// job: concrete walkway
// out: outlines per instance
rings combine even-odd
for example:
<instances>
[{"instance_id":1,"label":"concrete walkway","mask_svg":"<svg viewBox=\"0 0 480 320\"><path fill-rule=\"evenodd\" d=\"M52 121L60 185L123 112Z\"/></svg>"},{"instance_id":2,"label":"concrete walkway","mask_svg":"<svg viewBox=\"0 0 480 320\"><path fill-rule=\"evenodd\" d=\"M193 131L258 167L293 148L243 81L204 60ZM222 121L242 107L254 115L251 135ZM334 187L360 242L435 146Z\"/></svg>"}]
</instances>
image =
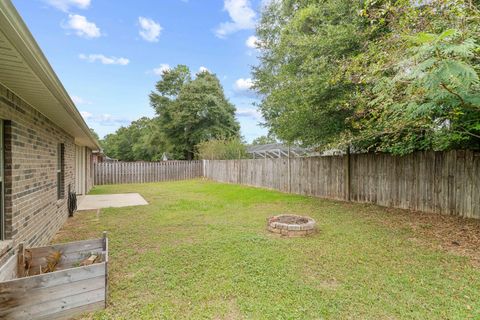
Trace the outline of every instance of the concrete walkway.
<instances>
[{"instance_id":1,"label":"concrete walkway","mask_svg":"<svg viewBox=\"0 0 480 320\"><path fill-rule=\"evenodd\" d=\"M136 193L129 193L127 194L120 194L98 195L90 195L82 196L78 198L78 211L90 210L94 210L103 208L114 207L122 207L133 206L148 205L148 203L140 194Z\"/></svg>"}]
</instances>

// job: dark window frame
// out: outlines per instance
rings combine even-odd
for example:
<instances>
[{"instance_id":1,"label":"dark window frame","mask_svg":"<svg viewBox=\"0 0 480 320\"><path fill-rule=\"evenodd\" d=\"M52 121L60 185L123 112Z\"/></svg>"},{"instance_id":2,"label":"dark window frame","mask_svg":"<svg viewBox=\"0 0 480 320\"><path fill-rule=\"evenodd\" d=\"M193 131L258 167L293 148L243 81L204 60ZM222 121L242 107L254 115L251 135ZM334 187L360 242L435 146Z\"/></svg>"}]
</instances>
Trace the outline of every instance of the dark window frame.
<instances>
[{"instance_id":1,"label":"dark window frame","mask_svg":"<svg viewBox=\"0 0 480 320\"><path fill-rule=\"evenodd\" d=\"M57 145L57 166L56 170L57 178L57 200L60 200L65 198L65 146L62 142Z\"/></svg>"}]
</instances>

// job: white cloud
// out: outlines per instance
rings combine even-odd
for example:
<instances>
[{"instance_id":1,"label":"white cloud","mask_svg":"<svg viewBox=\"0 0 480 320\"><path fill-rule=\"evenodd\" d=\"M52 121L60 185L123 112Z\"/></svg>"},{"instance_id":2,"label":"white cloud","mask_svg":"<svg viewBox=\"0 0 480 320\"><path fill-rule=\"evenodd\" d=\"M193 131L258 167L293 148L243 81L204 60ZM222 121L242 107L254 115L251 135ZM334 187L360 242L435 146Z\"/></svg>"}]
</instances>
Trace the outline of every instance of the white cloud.
<instances>
[{"instance_id":1,"label":"white cloud","mask_svg":"<svg viewBox=\"0 0 480 320\"><path fill-rule=\"evenodd\" d=\"M230 17L231 21L221 23L219 27L215 31L216 37L224 38L228 35L235 32L242 30L252 29L255 27L256 19L256 13L252 8L249 0L224 0L224 10L227 11Z\"/></svg>"},{"instance_id":2,"label":"white cloud","mask_svg":"<svg viewBox=\"0 0 480 320\"><path fill-rule=\"evenodd\" d=\"M235 83L235 89L238 91L245 91L250 90L253 86L253 82L251 78L245 78L247 79L241 78L239 78Z\"/></svg>"},{"instance_id":3,"label":"white cloud","mask_svg":"<svg viewBox=\"0 0 480 320\"><path fill-rule=\"evenodd\" d=\"M91 102L86 100L79 96L74 96L76 95L72 96L71 97L72 101L77 105L84 105L91 104Z\"/></svg>"},{"instance_id":4,"label":"white cloud","mask_svg":"<svg viewBox=\"0 0 480 320\"><path fill-rule=\"evenodd\" d=\"M171 68L169 64L161 64L158 68L154 68L153 71L154 74L161 76L165 71L169 71Z\"/></svg>"},{"instance_id":5,"label":"white cloud","mask_svg":"<svg viewBox=\"0 0 480 320\"><path fill-rule=\"evenodd\" d=\"M81 9L86 9L90 6L91 2L91 0L44 0L46 3L62 11L67 12L70 8L71 7L75 7Z\"/></svg>"},{"instance_id":6,"label":"white cloud","mask_svg":"<svg viewBox=\"0 0 480 320\"><path fill-rule=\"evenodd\" d=\"M256 120L260 120L262 119L262 115L261 114L258 110L254 109L244 108L238 108L236 112L237 117L250 118Z\"/></svg>"},{"instance_id":7,"label":"white cloud","mask_svg":"<svg viewBox=\"0 0 480 320\"><path fill-rule=\"evenodd\" d=\"M88 119L92 117L93 115L92 113L85 111L80 111L80 113L84 119Z\"/></svg>"},{"instance_id":8,"label":"white cloud","mask_svg":"<svg viewBox=\"0 0 480 320\"><path fill-rule=\"evenodd\" d=\"M252 79L250 78L240 78L235 81L234 86L234 90L236 95L250 98L257 98L257 92L253 89L254 83Z\"/></svg>"},{"instance_id":9,"label":"white cloud","mask_svg":"<svg viewBox=\"0 0 480 320\"><path fill-rule=\"evenodd\" d=\"M113 57L108 57L102 54L91 54L87 55L83 54L80 54L79 57L80 59L85 60L92 63L98 61L102 63L102 64L113 65L124 65L122 66L128 65L130 61L129 59L120 57L121 58Z\"/></svg>"},{"instance_id":10,"label":"white cloud","mask_svg":"<svg viewBox=\"0 0 480 320\"><path fill-rule=\"evenodd\" d=\"M80 111L81 114L89 126L92 126L92 124L95 124L103 126L117 126L128 125L133 120L125 117L117 116L116 116L109 114L92 114L91 112L85 111Z\"/></svg>"},{"instance_id":11,"label":"white cloud","mask_svg":"<svg viewBox=\"0 0 480 320\"><path fill-rule=\"evenodd\" d=\"M204 66L201 66L198 71L198 73L206 72L210 72L210 70Z\"/></svg>"},{"instance_id":12,"label":"white cloud","mask_svg":"<svg viewBox=\"0 0 480 320\"><path fill-rule=\"evenodd\" d=\"M138 17L140 28L139 33L141 37L145 40L149 42L158 42L158 39L163 28L160 25L160 24L151 19L143 17Z\"/></svg>"},{"instance_id":13,"label":"white cloud","mask_svg":"<svg viewBox=\"0 0 480 320\"><path fill-rule=\"evenodd\" d=\"M251 36L249 37L248 38L246 42L245 40L245 45L251 49L258 49L261 47L262 43L258 37L256 36Z\"/></svg>"},{"instance_id":14,"label":"white cloud","mask_svg":"<svg viewBox=\"0 0 480 320\"><path fill-rule=\"evenodd\" d=\"M248 38L245 43L248 48L254 49L258 48L259 40L256 36L253 35L249 37Z\"/></svg>"},{"instance_id":15,"label":"white cloud","mask_svg":"<svg viewBox=\"0 0 480 320\"><path fill-rule=\"evenodd\" d=\"M82 37L89 38L96 38L101 36L100 30L95 23L88 21L86 17L81 15L73 14L69 14L69 18L67 22L63 27L66 29L74 30L77 35Z\"/></svg>"}]
</instances>

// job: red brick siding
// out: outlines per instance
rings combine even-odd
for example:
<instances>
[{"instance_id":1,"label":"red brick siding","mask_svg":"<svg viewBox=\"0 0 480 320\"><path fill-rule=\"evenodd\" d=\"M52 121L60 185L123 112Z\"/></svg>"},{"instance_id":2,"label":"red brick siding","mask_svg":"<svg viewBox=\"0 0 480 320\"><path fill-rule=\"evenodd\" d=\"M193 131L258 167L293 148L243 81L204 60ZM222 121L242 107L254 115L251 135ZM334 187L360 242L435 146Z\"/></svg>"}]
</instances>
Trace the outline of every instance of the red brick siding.
<instances>
[{"instance_id":1,"label":"red brick siding","mask_svg":"<svg viewBox=\"0 0 480 320\"><path fill-rule=\"evenodd\" d=\"M49 242L68 217L67 200L68 185L74 186L75 147L73 138L68 134L6 88L0 84L0 118L5 121L5 198L6 238L14 240L14 246L23 241L29 246L43 245ZM57 201L57 181L56 172L58 143L65 143L65 198Z\"/></svg>"}]
</instances>

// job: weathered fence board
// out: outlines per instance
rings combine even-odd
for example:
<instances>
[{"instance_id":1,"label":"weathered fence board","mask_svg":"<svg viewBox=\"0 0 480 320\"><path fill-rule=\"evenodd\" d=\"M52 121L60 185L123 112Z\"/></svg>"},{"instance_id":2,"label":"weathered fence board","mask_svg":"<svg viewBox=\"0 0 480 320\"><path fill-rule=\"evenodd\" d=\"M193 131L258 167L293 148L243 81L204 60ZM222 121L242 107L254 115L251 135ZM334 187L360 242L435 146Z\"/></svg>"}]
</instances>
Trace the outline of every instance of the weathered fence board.
<instances>
[{"instance_id":1,"label":"weathered fence board","mask_svg":"<svg viewBox=\"0 0 480 320\"><path fill-rule=\"evenodd\" d=\"M9 280L13 279L17 277L17 269L18 271L17 262L17 257L15 256L11 256L0 268L0 282Z\"/></svg>"},{"instance_id":2,"label":"weathered fence board","mask_svg":"<svg viewBox=\"0 0 480 320\"><path fill-rule=\"evenodd\" d=\"M480 218L480 153L469 151L460 150L444 152L419 152L401 157L392 156L387 154L355 154L348 156L326 156L322 157L244 160L208 160L204 165L205 177L222 182L242 184L279 190L285 192L335 199L378 204L385 206L435 213L455 215L471 218Z\"/></svg>"},{"instance_id":3,"label":"weathered fence board","mask_svg":"<svg viewBox=\"0 0 480 320\"><path fill-rule=\"evenodd\" d=\"M115 184L138 183L169 181L191 179L203 176L203 166L202 161L166 161L164 162L110 162L96 163L94 167L94 177L95 185Z\"/></svg>"}]
</instances>

